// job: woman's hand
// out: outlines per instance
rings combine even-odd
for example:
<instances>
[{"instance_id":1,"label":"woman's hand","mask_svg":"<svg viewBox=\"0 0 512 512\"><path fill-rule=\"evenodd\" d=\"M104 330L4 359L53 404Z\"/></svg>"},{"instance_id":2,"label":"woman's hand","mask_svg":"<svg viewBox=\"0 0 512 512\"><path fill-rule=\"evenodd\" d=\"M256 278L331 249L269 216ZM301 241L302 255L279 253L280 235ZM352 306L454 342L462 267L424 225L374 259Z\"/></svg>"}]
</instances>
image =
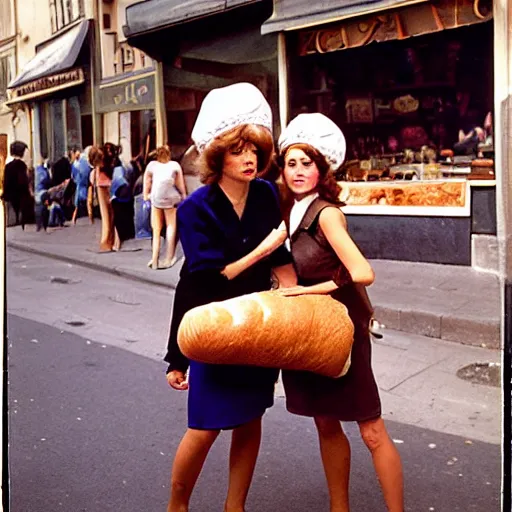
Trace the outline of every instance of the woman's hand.
<instances>
[{"instance_id":1,"label":"woman's hand","mask_svg":"<svg viewBox=\"0 0 512 512\"><path fill-rule=\"evenodd\" d=\"M285 288L279 288L276 290L280 295L285 296L295 296L307 294L312 293L309 291L309 287L301 286L293 286L295 287Z\"/></svg>"},{"instance_id":2,"label":"woman's hand","mask_svg":"<svg viewBox=\"0 0 512 512\"><path fill-rule=\"evenodd\" d=\"M237 277L244 270L243 265L239 264L240 260L237 261L227 265L221 272L221 274L227 278L229 280L231 280Z\"/></svg>"},{"instance_id":3,"label":"woman's hand","mask_svg":"<svg viewBox=\"0 0 512 512\"><path fill-rule=\"evenodd\" d=\"M173 388L177 390L188 390L189 386L184 372L176 370L167 373L166 378L169 385Z\"/></svg>"},{"instance_id":4,"label":"woman's hand","mask_svg":"<svg viewBox=\"0 0 512 512\"><path fill-rule=\"evenodd\" d=\"M314 285L308 286L295 286L287 288L278 288L277 291L279 293L283 296L293 296L309 294L315 294L322 295L329 294L337 289L338 287L334 281L325 281L327 282L319 283Z\"/></svg>"}]
</instances>

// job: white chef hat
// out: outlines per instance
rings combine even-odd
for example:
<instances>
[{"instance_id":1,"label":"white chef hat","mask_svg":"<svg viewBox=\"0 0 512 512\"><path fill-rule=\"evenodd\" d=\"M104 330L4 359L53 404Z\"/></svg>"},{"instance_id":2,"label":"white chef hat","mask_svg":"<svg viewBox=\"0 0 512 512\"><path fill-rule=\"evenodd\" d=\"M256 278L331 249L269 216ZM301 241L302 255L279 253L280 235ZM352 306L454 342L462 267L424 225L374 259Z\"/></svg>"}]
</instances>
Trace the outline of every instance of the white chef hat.
<instances>
[{"instance_id":1,"label":"white chef hat","mask_svg":"<svg viewBox=\"0 0 512 512\"><path fill-rule=\"evenodd\" d=\"M305 113L299 115L291 121L282 133L278 141L279 151L281 153L289 146L302 143L310 145L319 151L326 159L332 171L337 170L344 160L346 152L346 140L340 128L332 121L321 113Z\"/></svg>"},{"instance_id":2,"label":"white chef hat","mask_svg":"<svg viewBox=\"0 0 512 512\"><path fill-rule=\"evenodd\" d=\"M194 142L199 152L202 152L211 141L223 133L241 125L248 124L262 125L272 133L272 115L270 107L260 90L250 83L238 83L210 91L204 99L191 135Z\"/></svg>"}]
</instances>

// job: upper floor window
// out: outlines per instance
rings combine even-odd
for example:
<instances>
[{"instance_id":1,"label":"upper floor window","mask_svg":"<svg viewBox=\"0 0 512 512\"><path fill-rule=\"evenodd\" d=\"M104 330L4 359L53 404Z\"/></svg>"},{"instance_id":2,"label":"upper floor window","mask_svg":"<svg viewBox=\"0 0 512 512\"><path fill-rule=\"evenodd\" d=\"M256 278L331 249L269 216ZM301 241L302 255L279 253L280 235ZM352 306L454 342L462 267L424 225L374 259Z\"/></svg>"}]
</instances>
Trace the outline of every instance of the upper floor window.
<instances>
[{"instance_id":1,"label":"upper floor window","mask_svg":"<svg viewBox=\"0 0 512 512\"><path fill-rule=\"evenodd\" d=\"M0 41L8 38L15 35L12 12L12 0L0 0Z\"/></svg>"},{"instance_id":2,"label":"upper floor window","mask_svg":"<svg viewBox=\"0 0 512 512\"><path fill-rule=\"evenodd\" d=\"M83 4L83 0L49 0L50 5L52 34L82 17L84 12Z\"/></svg>"},{"instance_id":3,"label":"upper floor window","mask_svg":"<svg viewBox=\"0 0 512 512\"><path fill-rule=\"evenodd\" d=\"M0 54L0 103L6 100L6 93L8 85L15 75L15 66L14 51L4 54Z\"/></svg>"}]
</instances>

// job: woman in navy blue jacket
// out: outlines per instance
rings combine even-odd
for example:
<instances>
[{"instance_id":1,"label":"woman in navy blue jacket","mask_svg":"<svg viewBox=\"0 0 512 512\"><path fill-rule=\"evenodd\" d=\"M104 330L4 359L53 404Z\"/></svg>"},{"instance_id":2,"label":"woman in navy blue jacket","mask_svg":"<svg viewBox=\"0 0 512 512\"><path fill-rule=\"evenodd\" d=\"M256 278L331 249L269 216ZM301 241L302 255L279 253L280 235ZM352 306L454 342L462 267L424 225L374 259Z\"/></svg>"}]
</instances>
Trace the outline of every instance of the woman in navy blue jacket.
<instances>
[{"instance_id":1,"label":"woman in navy blue jacket","mask_svg":"<svg viewBox=\"0 0 512 512\"><path fill-rule=\"evenodd\" d=\"M281 218L276 190L272 184L256 177L268 166L273 149L270 108L261 93L251 84L236 84L225 88L212 91L205 99L192 136L202 156L202 181L207 184L193 193L177 208L178 232L186 256L176 291L166 360L169 364L167 380L174 389L188 389L188 428L178 448L173 467L168 512L185 512L194 486L210 448L221 430L233 429L230 458L229 485L224 512L243 512L259 449L261 437L261 419L266 409L273 405L274 387L279 370L257 367L212 365L189 361L181 354L177 342L177 331L183 315L194 306L270 289L273 268L282 282L294 275L289 254L284 247L256 263L247 256L281 224ZM184 375L189 367L189 379Z\"/></svg>"}]
</instances>

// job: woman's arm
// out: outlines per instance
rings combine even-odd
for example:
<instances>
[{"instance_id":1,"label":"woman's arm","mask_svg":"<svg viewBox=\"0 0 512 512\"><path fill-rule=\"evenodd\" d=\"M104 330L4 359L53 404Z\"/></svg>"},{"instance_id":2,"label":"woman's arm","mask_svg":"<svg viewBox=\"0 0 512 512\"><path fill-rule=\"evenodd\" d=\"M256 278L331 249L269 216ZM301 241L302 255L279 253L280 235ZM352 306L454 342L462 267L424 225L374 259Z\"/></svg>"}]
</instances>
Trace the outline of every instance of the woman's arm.
<instances>
[{"instance_id":1,"label":"woman's arm","mask_svg":"<svg viewBox=\"0 0 512 512\"><path fill-rule=\"evenodd\" d=\"M292 296L308 294L328 294L332 292L338 288L338 286L333 280L325 282L310 286L296 286L296 284L289 287L279 287L278 291L284 296Z\"/></svg>"},{"instance_id":2,"label":"woman's arm","mask_svg":"<svg viewBox=\"0 0 512 512\"><path fill-rule=\"evenodd\" d=\"M362 284L368 286L373 283L375 276L372 267L360 251L348 233L346 226L346 221L344 215L339 209L333 207L323 208L319 218L320 226L328 241L345 267L348 271L353 282Z\"/></svg>"},{"instance_id":3,"label":"woman's arm","mask_svg":"<svg viewBox=\"0 0 512 512\"><path fill-rule=\"evenodd\" d=\"M228 265L223 269L222 274L231 280L250 267L269 255L282 245L286 239L287 234L285 225L283 221L277 229L273 229L269 235L252 251L240 259Z\"/></svg>"},{"instance_id":4,"label":"woman's arm","mask_svg":"<svg viewBox=\"0 0 512 512\"><path fill-rule=\"evenodd\" d=\"M325 208L320 214L319 220L320 226L324 234L345 267L344 272L334 277L338 282L331 280L305 287L303 286L297 286L280 290L281 295L290 296L308 294L328 294L334 291L345 283L350 281L367 286L373 283L374 279L374 273L369 263L359 250L347 232L347 227L345 218L342 212L336 208ZM348 271L348 275L344 275Z\"/></svg>"},{"instance_id":5,"label":"woman's arm","mask_svg":"<svg viewBox=\"0 0 512 512\"><path fill-rule=\"evenodd\" d=\"M152 186L152 182L153 174L151 168L151 167L148 163L148 166L145 171L144 175L143 184L143 197L144 201L145 201L149 200Z\"/></svg>"},{"instance_id":6,"label":"woman's arm","mask_svg":"<svg viewBox=\"0 0 512 512\"><path fill-rule=\"evenodd\" d=\"M187 192L184 179L183 172L181 166L177 163L176 162L177 168L175 182L176 187L182 196L184 200L187 196Z\"/></svg>"}]
</instances>

